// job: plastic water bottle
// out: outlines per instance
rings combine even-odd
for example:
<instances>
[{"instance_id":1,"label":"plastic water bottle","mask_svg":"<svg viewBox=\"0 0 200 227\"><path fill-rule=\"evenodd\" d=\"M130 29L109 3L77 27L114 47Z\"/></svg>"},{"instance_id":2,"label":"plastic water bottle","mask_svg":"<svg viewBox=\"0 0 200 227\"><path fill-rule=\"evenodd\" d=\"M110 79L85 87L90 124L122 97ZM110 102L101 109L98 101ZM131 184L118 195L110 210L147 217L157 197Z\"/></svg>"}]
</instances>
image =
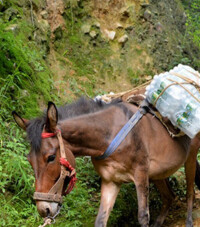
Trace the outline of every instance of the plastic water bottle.
<instances>
[{"instance_id":1,"label":"plastic water bottle","mask_svg":"<svg viewBox=\"0 0 200 227\"><path fill-rule=\"evenodd\" d=\"M187 104L185 108L185 112L182 113L181 117L179 117L177 118L177 122L178 124L187 135L193 138L198 132L200 129L197 128L200 126L196 127L197 121L199 121L199 117L196 115L197 105L193 102L191 102ZM180 119L185 119L181 121Z\"/></svg>"},{"instance_id":2,"label":"plastic water bottle","mask_svg":"<svg viewBox=\"0 0 200 227\"><path fill-rule=\"evenodd\" d=\"M164 78L161 82L160 80L159 95L161 95L160 98L159 97L156 104L156 108L158 109L162 116L167 117L169 117L169 112L165 110L169 110L170 106L170 104L168 100L168 92L167 90L169 89L166 89L167 87L170 83L169 81ZM162 92L162 96L161 94Z\"/></svg>"}]
</instances>

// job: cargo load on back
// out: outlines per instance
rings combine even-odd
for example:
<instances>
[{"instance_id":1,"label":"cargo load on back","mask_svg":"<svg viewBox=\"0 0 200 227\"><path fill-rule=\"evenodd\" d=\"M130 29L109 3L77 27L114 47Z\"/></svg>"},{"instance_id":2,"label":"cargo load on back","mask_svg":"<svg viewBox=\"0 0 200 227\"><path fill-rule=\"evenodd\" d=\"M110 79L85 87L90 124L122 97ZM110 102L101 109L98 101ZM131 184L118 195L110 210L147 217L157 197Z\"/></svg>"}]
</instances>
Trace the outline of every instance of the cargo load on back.
<instances>
[{"instance_id":1,"label":"cargo load on back","mask_svg":"<svg viewBox=\"0 0 200 227\"><path fill-rule=\"evenodd\" d=\"M146 88L145 94L147 99L160 113L163 117L167 117L172 123L173 125L177 127L187 135L191 138L194 138L197 133L200 132L200 73L188 66L180 64L168 72L162 73L159 75L155 75L152 81Z\"/></svg>"}]
</instances>

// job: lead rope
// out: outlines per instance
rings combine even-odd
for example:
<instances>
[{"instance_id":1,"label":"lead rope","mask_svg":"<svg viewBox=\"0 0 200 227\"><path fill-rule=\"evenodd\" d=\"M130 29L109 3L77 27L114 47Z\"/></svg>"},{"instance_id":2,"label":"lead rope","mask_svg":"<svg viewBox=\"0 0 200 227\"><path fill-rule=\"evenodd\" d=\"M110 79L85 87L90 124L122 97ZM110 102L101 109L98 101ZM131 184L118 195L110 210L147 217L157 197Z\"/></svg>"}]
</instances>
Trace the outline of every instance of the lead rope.
<instances>
[{"instance_id":1,"label":"lead rope","mask_svg":"<svg viewBox=\"0 0 200 227\"><path fill-rule=\"evenodd\" d=\"M59 208L55 215L52 217L49 216L44 219L44 224L37 227L45 227L47 225L51 225L53 220L53 223L55 223L55 219L58 215L59 214L62 207L63 206L59 206Z\"/></svg>"},{"instance_id":2,"label":"lead rope","mask_svg":"<svg viewBox=\"0 0 200 227\"><path fill-rule=\"evenodd\" d=\"M44 218L46 219L43 225L39 225L38 227L45 227L47 225L51 225L52 220L49 218Z\"/></svg>"}]
</instances>

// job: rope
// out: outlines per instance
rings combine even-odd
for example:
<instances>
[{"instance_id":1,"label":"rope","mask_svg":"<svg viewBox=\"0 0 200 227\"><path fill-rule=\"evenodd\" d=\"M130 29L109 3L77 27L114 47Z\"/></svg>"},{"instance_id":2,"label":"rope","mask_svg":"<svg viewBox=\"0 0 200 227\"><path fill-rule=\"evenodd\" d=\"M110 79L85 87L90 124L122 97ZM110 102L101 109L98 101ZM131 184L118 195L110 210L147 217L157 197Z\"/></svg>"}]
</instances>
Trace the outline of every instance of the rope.
<instances>
[{"instance_id":1,"label":"rope","mask_svg":"<svg viewBox=\"0 0 200 227\"><path fill-rule=\"evenodd\" d=\"M52 217L49 216L44 219L44 221L43 225L37 226L40 227L45 227L47 225L51 225L53 220L53 223L55 223L55 219L58 215L59 214L62 207L63 206L59 206L59 208L55 215Z\"/></svg>"},{"instance_id":2,"label":"rope","mask_svg":"<svg viewBox=\"0 0 200 227\"><path fill-rule=\"evenodd\" d=\"M47 225L51 225L52 219L48 218L47 218L44 223L45 224L38 226L41 227L45 227Z\"/></svg>"},{"instance_id":3,"label":"rope","mask_svg":"<svg viewBox=\"0 0 200 227\"><path fill-rule=\"evenodd\" d=\"M135 91L140 90L138 89L144 88L149 84L150 84L152 80L150 80L132 89L128 90L124 92L122 92L115 94L106 94L101 97L103 99L101 100L108 101L108 99L109 99L113 100L112 99L121 97L125 95L128 95L130 92L130 94Z\"/></svg>"},{"instance_id":4,"label":"rope","mask_svg":"<svg viewBox=\"0 0 200 227\"><path fill-rule=\"evenodd\" d=\"M169 73L172 74L186 81L187 82L178 82L172 79L168 78L167 79L172 82L173 82L173 83L165 87L162 91L158 96L155 101L154 103L155 107L158 100L166 90L170 87L174 85L178 85L188 92L194 99L200 103L200 99L193 95L187 88L182 85L185 84L191 84L200 91L200 84L199 84L192 80L188 78L177 73L171 72L173 73ZM193 73L197 78L198 74L196 74ZM199 77L200 79L200 76Z\"/></svg>"}]
</instances>

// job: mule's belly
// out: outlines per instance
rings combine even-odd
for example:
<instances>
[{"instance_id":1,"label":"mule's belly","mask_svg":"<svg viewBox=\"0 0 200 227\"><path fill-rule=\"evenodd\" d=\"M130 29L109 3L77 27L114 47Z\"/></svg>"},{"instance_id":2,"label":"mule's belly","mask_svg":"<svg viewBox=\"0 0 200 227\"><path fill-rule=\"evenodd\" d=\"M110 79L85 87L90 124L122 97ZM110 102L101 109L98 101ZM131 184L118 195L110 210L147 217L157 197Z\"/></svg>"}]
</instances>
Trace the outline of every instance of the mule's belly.
<instances>
[{"instance_id":1,"label":"mule's belly","mask_svg":"<svg viewBox=\"0 0 200 227\"><path fill-rule=\"evenodd\" d=\"M111 165L112 166L104 166L104 168L102 168L96 169L99 174L105 181L110 182L110 181L121 184L123 183L134 182L134 172L124 171L122 170L124 169L116 168ZM166 163L158 163L157 161L153 161L153 159L150 163L149 176L149 179L154 180L164 179L175 173L178 169L182 166L186 159L183 160L178 163L180 164Z\"/></svg>"},{"instance_id":2,"label":"mule's belly","mask_svg":"<svg viewBox=\"0 0 200 227\"><path fill-rule=\"evenodd\" d=\"M119 184L131 182L133 182L133 176L131 172L126 170L128 169L122 165L122 164L112 160L113 161L105 161L105 163L101 165L96 164L95 160L93 160L93 162L95 169L104 181L111 182L111 181L116 183Z\"/></svg>"},{"instance_id":3,"label":"mule's belly","mask_svg":"<svg viewBox=\"0 0 200 227\"><path fill-rule=\"evenodd\" d=\"M169 153L165 152L166 153L168 157L166 157L166 155L162 157L162 155L155 158L150 159L149 172L149 178L153 180L164 179L175 173L185 162L187 159L188 154L189 153L185 152L176 153L172 151L171 153L169 150Z\"/></svg>"},{"instance_id":4,"label":"mule's belly","mask_svg":"<svg viewBox=\"0 0 200 227\"><path fill-rule=\"evenodd\" d=\"M186 161L188 156L188 152L183 152L182 148L179 153L176 149L176 151L172 149L164 152L162 152L162 149L152 157L150 155L149 160L149 167L148 172L145 173L148 174L149 178L153 180L164 179L175 173L185 162ZM93 163L96 170L102 178L106 181L112 181L119 184L123 183L134 182L134 175L135 171L138 167L137 163L133 162L132 164L127 165L124 163L118 162L114 160L104 160L102 164L98 165L95 160Z\"/></svg>"},{"instance_id":5,"label":"mule's belly","mask_svg":"<svg viewBox=\"0 0 200 227\"><path fill-rule=\"evenodd\" d=\"M171 175L175 173L182 165L182 163L178 164L180 165L171 166L171 168L169 168L169 166L165 168L164 166L160 166L155 163L151 163L152 168L151 166L150 168L149 175L149 179L156 180L164 179L169 177Z\"/></svg>"}]
</instances>

